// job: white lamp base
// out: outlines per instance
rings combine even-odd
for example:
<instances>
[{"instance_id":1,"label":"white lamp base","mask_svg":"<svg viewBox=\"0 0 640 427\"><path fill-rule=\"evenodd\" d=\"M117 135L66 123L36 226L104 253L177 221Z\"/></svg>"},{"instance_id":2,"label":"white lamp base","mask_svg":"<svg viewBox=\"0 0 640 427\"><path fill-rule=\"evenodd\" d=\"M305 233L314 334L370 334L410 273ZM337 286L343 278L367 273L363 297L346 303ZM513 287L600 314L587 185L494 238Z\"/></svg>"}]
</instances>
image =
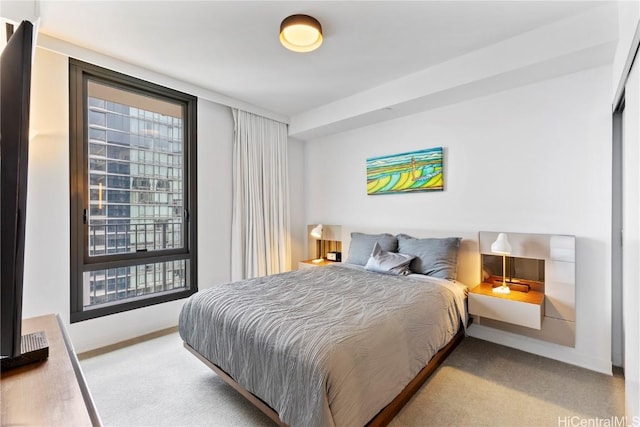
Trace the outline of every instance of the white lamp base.
<instances>
[{"instance_id":1,"label":"white lamp base","mask_svg":"<svg viewBox=\"0 0 640 427\"><path fill-rule=\"evenodd\" d=\"M323 258L320 258L312 260L313 263L321 263L325 260Z\"/></svg>"},{"instance_id":2,"label":"white lamp base","mask_svg":"<svg viewBox=\"0 0 640 427\"><path fill-rule=\"evenodd\" d=\"M500 286L492 289L493 293L504 294L510 294L510 288L507 286Z\"/></svg>"}]
</instances>

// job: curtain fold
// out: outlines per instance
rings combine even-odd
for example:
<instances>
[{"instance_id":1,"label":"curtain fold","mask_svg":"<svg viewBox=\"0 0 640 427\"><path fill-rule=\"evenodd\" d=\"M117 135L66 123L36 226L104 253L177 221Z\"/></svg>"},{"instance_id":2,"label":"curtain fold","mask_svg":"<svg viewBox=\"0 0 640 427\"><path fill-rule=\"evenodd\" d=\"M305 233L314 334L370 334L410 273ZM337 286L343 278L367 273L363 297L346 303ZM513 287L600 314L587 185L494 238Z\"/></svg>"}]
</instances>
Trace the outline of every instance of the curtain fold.
<instances>
[{"instance_id":1,"label":"curtain fold","mask_svg":"<svg viewBox=\"0 0 640 427\"><path fill-rule=\"evenodd\" d=\"M288 271L290 263L290 233L287 140L287 128L285 124L237 109L232 109L234 122L233 165L233 199L231 257L231 277L233 281Z\"/></svg>"}]
</instances>

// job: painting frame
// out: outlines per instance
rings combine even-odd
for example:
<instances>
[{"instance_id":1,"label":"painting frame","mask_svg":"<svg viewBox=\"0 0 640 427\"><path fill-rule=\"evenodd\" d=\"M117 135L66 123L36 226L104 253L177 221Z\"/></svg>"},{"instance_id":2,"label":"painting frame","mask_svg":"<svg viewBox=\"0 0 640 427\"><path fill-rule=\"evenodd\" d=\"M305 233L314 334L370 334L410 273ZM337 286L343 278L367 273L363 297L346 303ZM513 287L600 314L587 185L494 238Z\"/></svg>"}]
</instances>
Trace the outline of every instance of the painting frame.
<instances>
[{"instance_id":1,"label":"painting frame","mask_svg":"<svg viewBox=\"0 0 640 427\"><path fill-rule=\"evenodd\" d=\"M394 154L366 158L367 185L367 195L393 194L415 192L421 192L444 191L444 151L442 146Z\"/></svg>"}]
</instances>

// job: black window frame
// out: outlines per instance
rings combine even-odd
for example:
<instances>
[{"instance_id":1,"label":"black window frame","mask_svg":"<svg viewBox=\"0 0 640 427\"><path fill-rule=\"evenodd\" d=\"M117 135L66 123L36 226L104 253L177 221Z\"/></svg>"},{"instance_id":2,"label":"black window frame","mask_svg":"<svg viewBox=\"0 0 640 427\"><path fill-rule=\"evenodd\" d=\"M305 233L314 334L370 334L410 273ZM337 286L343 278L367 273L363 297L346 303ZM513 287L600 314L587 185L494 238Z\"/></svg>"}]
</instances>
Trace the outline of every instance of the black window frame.
<instances>
[{"instance_id":1,"label":"black window frame","mask_svg":"<svg viewBox=\"0 0 640 427\"><path fill-rule=\"evenodd\" d=\"M197 97L69 57L70 195L71 250L70 307L70 321L73 323L185 298L197 292L197 167L196 162L197 140ZM114 255L89 257L88 249L89 235L86 213L89 208L89 173L88 158L90 147L88 136L88 97L87 84L88 80L163 100L181 104L184 112L183 156L184 168L183 182L184 232L184 244L182 248L154 251L125 253ZM87 310L83 308L83 272L92 270L116 268L181 260L186 260L188 265L186 282L187 289L126 299Z\"/></svg>"}]
</instances>

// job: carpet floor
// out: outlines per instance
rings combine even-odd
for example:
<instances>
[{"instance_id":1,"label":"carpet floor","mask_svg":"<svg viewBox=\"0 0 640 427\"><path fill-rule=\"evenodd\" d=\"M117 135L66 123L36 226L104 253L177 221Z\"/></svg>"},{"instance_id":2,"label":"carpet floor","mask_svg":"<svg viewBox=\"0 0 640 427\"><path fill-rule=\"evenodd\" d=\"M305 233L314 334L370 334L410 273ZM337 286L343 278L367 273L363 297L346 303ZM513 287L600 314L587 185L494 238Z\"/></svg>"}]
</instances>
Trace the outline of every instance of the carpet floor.
<instances>
[{"instance_id":1,"label":"carpet floor","mask_svg":"<svg viewBox=\"0 0 640 427\"><path fill-rule=\"evenodd\" d=\"M392 427L460 426L542 426L611 425L624 416L624 380L621 375L608 376L467 336L391 423ZM274 426L273 422L254 407L184 348L177 332L83 360L81 366L104 426ZM610 420L612 424L593 424Z\"/></svg>"}]
</instances>

